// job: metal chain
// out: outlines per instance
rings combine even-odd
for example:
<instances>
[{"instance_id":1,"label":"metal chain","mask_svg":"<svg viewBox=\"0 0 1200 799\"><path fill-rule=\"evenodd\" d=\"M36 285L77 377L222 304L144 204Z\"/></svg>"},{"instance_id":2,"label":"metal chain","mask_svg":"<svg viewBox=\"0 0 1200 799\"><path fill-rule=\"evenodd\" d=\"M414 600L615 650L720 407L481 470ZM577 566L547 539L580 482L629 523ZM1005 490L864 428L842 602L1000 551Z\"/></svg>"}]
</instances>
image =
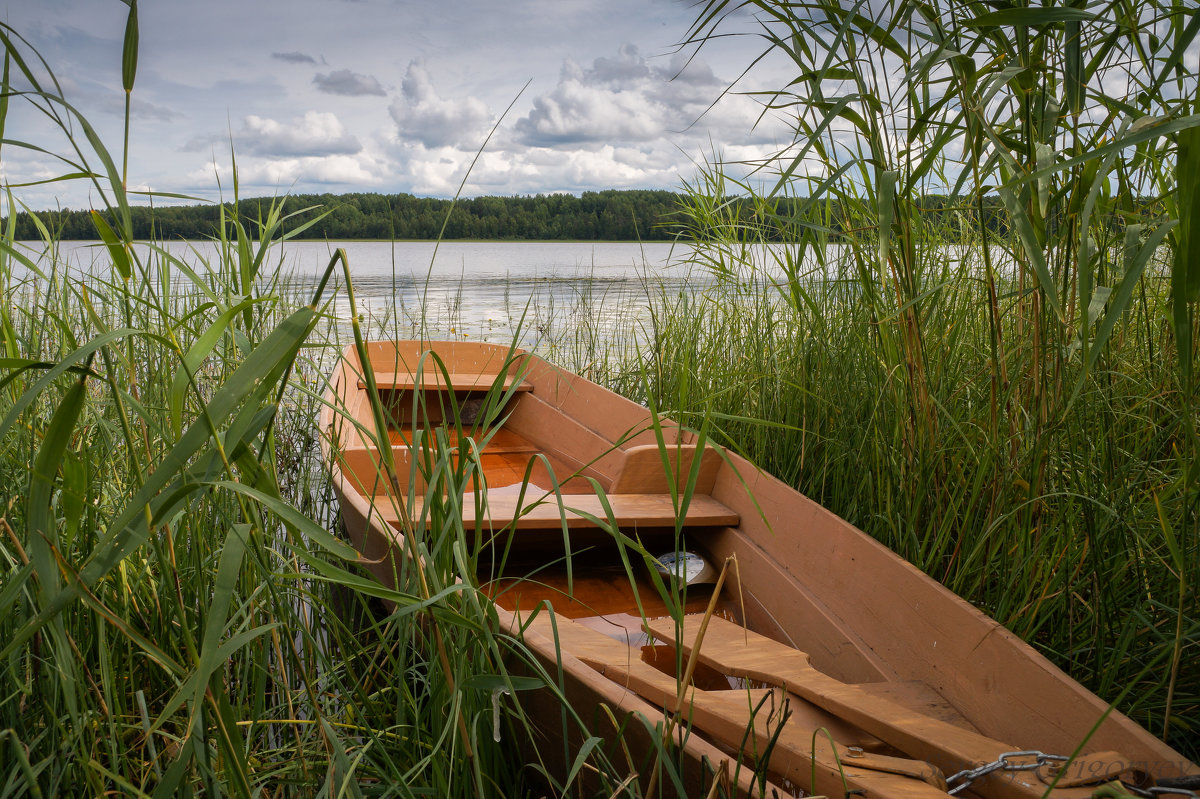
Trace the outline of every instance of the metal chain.
<instances>
[{"instance_id":1,"label":"metal chain","mask_svg":"<svg viewBox=\"0 0 1200 799\"><path fill-rule=\"evenodd\" d=\"M1069 757L1048 754L1035 750L1026 750L1003 753L995 761L981 765L972 769L965 769L947 778L948 794L955 795L969 787L975 781L996 771L1006 771L1011 772L1036 770L1049 763L1069 761ZM1200 792L1185 788L1166 785L1140 789L1126 786L1133 794L1151 799L1157 799L1161 797L1178 796L1190 799L1200 799ZM1033 759L1028 762L1010 762L1016 759Z\"/></svg>"},{"instance_id":2,"label":"metal chain","mask_svg":"<svg viewBox=\"0 0 1200 799\"><path fill-rule=\"evenodd\" d=\"M1179 787L1163 786L1156 786L1140 790L1140 792L1152 797L1180 796L1187 797L1191 799L1200 799L1200 792Z\"/></svg>"},{"instance_id":3,"label":"metal chain","mask_svg":"<svg viewBox=\"0 0 1200 799\"><path fill-rule=\"evenodd\" d=\"M1158 786L1166 788L1181 788L1193 793L1200 790L1200 773L1173 777L1163 778L1158 781Z\"/></svg>"},{"instance_id":4,"label":"metal chain","mask_svg":"<svg viewBox=\"0 0 1200 799\"><path fill-rule=\"evenodd\" d=\"M995 761L970 769L965 769L947 778L948 794L955 795L969 787L973 782L989 774L999 771L1028 771L1035 770L1051 762L1064 762L1068 760L1066 756L1048 754L1035 750L1026 750L1003 753ZM1033 762L1010 762L1019 758L1033 758Z\"/></svg>"}]
</instances>

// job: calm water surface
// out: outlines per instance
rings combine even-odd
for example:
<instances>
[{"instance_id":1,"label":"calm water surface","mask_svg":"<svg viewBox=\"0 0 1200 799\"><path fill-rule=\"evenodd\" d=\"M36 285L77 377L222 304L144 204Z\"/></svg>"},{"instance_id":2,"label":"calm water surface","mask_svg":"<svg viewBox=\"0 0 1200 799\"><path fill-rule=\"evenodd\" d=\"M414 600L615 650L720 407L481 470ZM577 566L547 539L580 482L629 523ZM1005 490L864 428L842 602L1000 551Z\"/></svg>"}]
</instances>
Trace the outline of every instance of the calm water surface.
<instances>
[{"instance_id":1,"label":"calm water surface","mask_svg":"<svg viewBox=\"0 0 1200 799\"><path fill-rule=\"evenodd\" d=\"M426 335L508 341L519 328L521 341L528 346L581 320L600 326L635 324L653 298L704 289L712 281L708 274L690 263L691 249L665 242L443 242L328 242L298 241L276 246L262 269L265 274L281 273L300 291L312 289L338 246L346 249L357 304L376 332L397 336ZM92 242L63 242L60 257L76 270L100 275L109 268L103 249ZM217 248L208 241L167 243L166 250L202 273L217 262ZM349 294L340 278L327 290L332 316L344 323L350 318ZM147 245L141 252L151 264L158 257Z\"/></svg>"}]
</instances>

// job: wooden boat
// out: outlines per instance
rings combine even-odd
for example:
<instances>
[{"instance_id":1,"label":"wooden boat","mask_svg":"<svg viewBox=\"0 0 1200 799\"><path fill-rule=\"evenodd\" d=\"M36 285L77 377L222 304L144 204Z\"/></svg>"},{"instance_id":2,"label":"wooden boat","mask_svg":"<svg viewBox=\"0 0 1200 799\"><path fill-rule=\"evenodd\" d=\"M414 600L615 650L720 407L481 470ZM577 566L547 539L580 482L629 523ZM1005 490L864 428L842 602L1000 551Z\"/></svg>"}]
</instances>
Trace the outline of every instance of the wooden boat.
<instances>
[{"instance_id":1,"label":"wooden boat","mask_svg":"<svg viewBox=\"0 0 1200 799\"><path fill-rule=\"evenodd\" d=\"M461 502L463 525L507 557L502 573L484 556L478 578L492 597L503 625L524 639L593 734L620 740L642 789L691 795L854 794L891 799L937 799L968 794L989 799L1083 799L1114 778L1186 796L1200 769L1079 685L1010 632L840 518L731 453L617 395L531 355L492 345L458 342L377 342L366 345L367 364L352 345L333 372L323 424L327 461L348 534L382 581L392 581L416 551L407 541L427 502L425 477L416 466L432 446L470 445L477 473ZM523 708L547 733L547 753L565 773L583 739L550 691L522 693ZM723 574L717 586L687 585L686 579L624 567L621 552L641 564L641 552L695 552ZM678 778L651 776L656 745L665 735L677 745ZM472 441L433 435L457 413ZM683 603L681 622L672 621L664 596ZM391 451L380 451L376 430L386 425Z\"/></svg>"}]
</instances>

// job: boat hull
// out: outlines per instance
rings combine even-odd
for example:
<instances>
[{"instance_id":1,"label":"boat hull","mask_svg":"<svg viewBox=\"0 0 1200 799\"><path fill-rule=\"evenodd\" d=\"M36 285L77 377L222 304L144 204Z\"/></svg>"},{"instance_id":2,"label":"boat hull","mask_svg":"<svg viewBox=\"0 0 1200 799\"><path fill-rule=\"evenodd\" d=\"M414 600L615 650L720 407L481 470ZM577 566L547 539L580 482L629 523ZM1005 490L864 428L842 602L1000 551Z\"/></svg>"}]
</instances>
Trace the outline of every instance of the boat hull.
<instances>
[{"instance_id":1,"label":"boat hull","mask_svg":"<svg viewBox=\"0 0 1200 799\"><path fill-rule=\"evenodd\" d=\"M846 725L821 694L802 697L786 685L773 688L801 725L843 730L868 746L906 724L936 736L960 729L960 739L930 750L950 764L988 750L984 742L1011 742L1011 748L1071 756L1082 743L1089 752L1109 751L1160 778L1197 773L1197 767L1075 682L1008 630L843 520L741 458L576 375L564 372L535 357L484 344L383 342L371 345L368 371L354 348L348 348L333 378L322 426L330 472L350 538L381 581L394 584L412 553L403 537L421 511L421 479L394 475L392 491L378 491L380 461L374 459L375 486L352 456L372 450L361 430L371 428L369 371L387 376L379 395L390 397L391 410L441 407L427 423L446 424L446 404L428 401L454 391L456 404L478 398L485 385L496 386L481 402L507 432L502 451L478 450L479 463L493 459L464 501L463 522L485 540L536 563L592 546L594 553L620 549L619 541L699 551L715 565L728 564L720 594L728 615L769 644L785 644L808 665L824 680L849 687L850 706L866 708L862 723ZM670 709L708 714L714 730L738 715L725 693L752 692L745 682L728 691L670 692L642 665L640 615L625 608L587 620L587 632L568 615L550 631L532 624L537 596L516 590L497 597L497 615L507 632L520 637L591 732L614 740L614 751L638 753L628 767L646 781ZM706 789L723 767L729 793L758 794L764 783L754 781L753 759L724 737L696 729L676 750L689 795ZM583 741L580 724L565 724L560 697L552 690L524 699L523 707L551 737L543 756L564 774ZM981 795L1019 799L1049 788L1012 777L970 787ZM935 779L908 793L908 783L870 773L864 783L867 795L921 797ZM844 770L809 786L790 779L799 771L762 766L782 785L819 791L842 784ZM425 384L422 353L433 350L446 366L445 374ZM534 463L516 485L500 485L501 465ZM1085 796L1091 789L1054 789L1062 799ZM611 653L589 635L607 632ZM569 607L573 599L564 589L554 607ZM678 784L655 777L654 782L670 794ZM536 495L546 499L527 512L523 504ZM691 603L704 605L705 591L696 588ZM557 634L569 624L576 646ZM781 726L764 728L754 735L780 735ZM812 743L813 774L822 763ZM901 711L917 719L887 721ZM896 750L889 739L879 752Z\"/></svg>"}]
</instances>

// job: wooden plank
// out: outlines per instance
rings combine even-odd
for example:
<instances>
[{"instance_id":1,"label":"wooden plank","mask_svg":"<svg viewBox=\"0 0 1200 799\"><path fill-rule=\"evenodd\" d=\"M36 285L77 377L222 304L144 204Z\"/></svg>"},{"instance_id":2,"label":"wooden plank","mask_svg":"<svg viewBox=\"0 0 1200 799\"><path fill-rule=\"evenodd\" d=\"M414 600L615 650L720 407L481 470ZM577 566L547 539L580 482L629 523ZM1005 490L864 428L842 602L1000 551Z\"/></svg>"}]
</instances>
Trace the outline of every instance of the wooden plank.
<instances>
[{"instance_id":1,"label":"wooden plank","mask_svg":"<svg viewBox=\"0 0 1200 799\"><path fill-rule=\"evenodd\" d=\"M445 380L445 376L440 370L433 369L420 375L414 375L408 372L377 372L375 376L377 385L380 390L413 390L418 388L422 390L488 391L500 379L501 375L455 372L449 373L449 384ZM517 380L513 375L504 375L502 389L506 391L515 386L517 392L528 392L533 390L533 385L524 380ZM358 386L361 390L367 387L364 377L358 377Z\"/></svg>"},{"instance_id":2,"label":"wooden plank","mask_svg":"<svg viewBox=\"0 0 1200 799\"><path fill-rule=\"evenodd\" d=\"M601 437L579 420L565 414L542 399L540 385L538 392L520 395L505 423L505 429L510 429L536 443L541 450L581 469L583 473L597 478L605 487L609 486L623 458L623 452L610 441Z\"/></svg>"},{"instance_id":3,"label":"wooden plank","mask_svg":"<svg viewBox=\"0 0 1200 799\"><path fill-rule=\"evenodd\" d=\"M625 447L654 443L655 439L648 410L635 402L605 389L580 376L567 372L540 359L532 358L526 378L537 386L536 394L558 412L581 422L607 442ZM662 419L663 433L668 443L674 443L681 438L677 423Z\"/></svg>"},{"instance_id":4,"label":"wooden plank","mask_svg":"<svg viewBox=\"0 0 1200 799\"><path fill-rule=\"evenodd\" d=\"M528 614L515 614L498 607L496 613L501 629L521 638L535 659L533 666L515 658L512 666L521 677L560 673L559 688L522 692L521 706L533 721L538 740L536 749L524 749L518 754L545 765L550 773L564 779L589 736L598 735L604 739L596 751L626 765L634 785L625 793L641 796L647 787L655 752L662 738L642 720L660 718L662 712L616 682L611 681L570 654L559 649L554 639L529 629L522 634L522 622ZM722 786L719 797L788 797L796 793L769 780L756 779L750 769L738 766L735 757L699 736L692 736L680 749L673 770L677 769L683 787L678 796L708 797L714 783ZM611 785L601 794L602 781L590 778L591 769L585 767L580 773L578 795L610 795ZM659 794L666 796L677 795L669 783ZM562 712L563 703L574 709L569 720Z\"/></svg>"},{"instance_id":5,"label":"wooden plank","mask_svg":"<svg viewBox=\"0 0 1200 799\"><path fill-rule=\"evenodd\" d=\"M467 490L478 491L478 473L482 472L485 484L492 490L515 495L520 485L528 481L527 504L531 504L548 492L543 486L556 486L563 495L594 494L595 489L591 483L574 473L571 467L550 456L523 447L510 441L511 446L494 450L489 446L479 453ZM363 492L368 496L386 494L386 486L375 478L381 467L376 449L359 447L346 450L337 456L337 462L347 471L357 475L357 483L379 486ZM436 459L437 454L418 448L418 466L413 466L413 449L408 446L394 446L393 458L397 468L399 484L406 491L415 468L415 489L418 494L426 493L426 485L420 469L422 458ZM455 449L449 454L456 464L462 455Z\"/></svg>"},{"instance_id":6,"label":"wooden plank","mask_svg":"<svg viewBox=\"0 0 1200 799\"><path fill-rule=\"evenodd\" d=\"M860 689L866 694L886 698L898 704L912 708L923 714L976 733L980 732L963 714L936 691L925 683L920 681L889 681L887 682L871 682L860 685Z\"/></svg>"},{"instance_id":7,"label":"wooden plank","mask_svg":"<svg viewBox=\"0 0 1200 799\"><path fill-rule=\"evenodd\" d=\"M745 620L749 626L774 639L798 648L801 639L815 667L845 682L856 683L876 683L895 680L897 676L832 610L809 590L807 585L764 553L743 531L747 525L756 520L744 518L739 527L719 530L706 537L704 545L711 563L722 563L730 556L737 557L738 568L730 571L725 590L745 605Z\"/></svg>"},{"instance_id":8,"label":"wooden plank","mask_svg":"<svg viewBox=\"0 0 1200 799\"><path fill-rule=\"evenodd\" d=\"M440 361L448 373L494 375L524 371L527 358L521 350L511 350L506 346L475 342L440 342L411 340L407 341L375 341L367 343L367 356L376 374L422 372L428 375L441 371ZM361 372L356 345L350 344L343 355L355 369L356 374Z\"/></svg>"},{"instance_id":9,"label":"wooden plank","mask_svg":"<svg viewBox=\"0 0 1200 799\"><path fill-rule=\"evenodd\" d=\"M610 489L610 493L665 493L669 491L668 480L668 468L673 474L677 491L681 492L687 483L698 448L693 444L667 444L663 447L653 444L630 447L625 450L624 457ZM710 494L717 474L723 461L719 452L714 447L706 447L700 454L701 462L695 487L697 493Z\"/></svg>"},{"instance_id":10,"label":"wooden plank","mask_svg":"<svg viewBox=\"0 0 1200 799\"><path fill-rule=\"evenodd\" d=\"M949 774L997 760L1002 753L1020 751L1022 747L991 739L895 702L887 697L865 691L858 685L841 682L811 667L807 654L714 616L709 620L699 655L702 662L726 674L780 686L868 732L912 757L931 762ZM995 773L976 782L972 792L1004 799L1038 799L1046 794L1046 785L1031 771ZM647 621L645 630L667 644L678 640L686 653L694 649L702 617L689 614L678 632L670 619ZM1054 790L1050 795L1062 799L1084 799L1091 794L1083 789Z\"/></svg>"},{"instance_id":11,"label":"wooden plank","mask_svg":"<svg viewBox=\"0 0 1200 799\"><path fill-rule=\"evenodd\" d=\"M900 679L923 681L948 700L979 730L996 739L1018 741L1042 751L1069 752L1085 737L1095 750L1121 750L1133 762L1154 763L1160 777L1196 772L1196 766L1074 681L1011 632L856 528L734 453L726 453L730 464L720 472L711 494L742 514L741 533L834 613L849 642L867 652ZM790 638L806 638L805 619L778 615Z\"/></svg>"},{"instance_id":12,"label":"wooden plank","mask_svg":"<svg viewBox=\"0 0 1200 799\"><path fill-rule=\"evenodd\" d=\"M858 742L831 741L825 734L789 719L780 727L783 696L780 692L748 689L709 691L691 688L684 693L681 711L686 723L736 753L742 761L754 762L760 753L769 752L768 771L817 795L840 796L851 790L871 799L947 799L941 774L927 763L849 749ZM677 680L641 660L639 650L545 610L530 620L526 628L557 642L558 647L659 707L676 708L680 698Z\"/></svg>"},{"instance_id":13,"label":"wooden plank","mask_svg":"<svg viewBox=\"0 0 1200 799\"><path fill-rule=\"evenodd\" d=\"M521 512L517 509L518 493L513 487L502 491L490 490L487 495L487 506L481 519L485 528L490 524L493 528L510 526L515 520L517 529L561 530L562 518L556 496L543 497L541 491L527 491ZM670 527L676 524L677 515L670 495L657 494L610 494L607 498L618 526ZM738 524L738 515L708 495L693 497L682 518L686 526L725 526ZM563 501L567 526L573 528L598 526L588 515L604 520L607 516L599 497L593 494L564 494ZM463 521L470 528L478 518L473 503L468 499L463 510ZM383 519L394 525L399 522L396 514L384 505L379 508Z\"/></svg>"},{"instance_id":14,"label":"wooden plank","mask_svg":"<svg viewBox=\"0 0 1200 799\"><path fill-rule=\"evenodd\" d=\"M528 462L538 453L536 447L522 436L501 428L486 437L486 443L480 451L480 465L490 485L501 486L522 482ZM369 495L382 493L385 489L376 479L376 473L382 468L376 448L359 446L346 448L337 455L337 459L344 469L353 474L365 485L380 485L377 489L363 492ZM388 433L393 449L393 458L398 468L401 484L407 486L408 475L411 470L413 431L410 425L398 429L389 429ZM445 433L451 451L456 453L460 442L457 432L449 428ZM437 438L426 432L422 439L436 451ZM478 447L481 435L468 434ZM424 482L418 477L418 491L424 491ZM535 468L534 473L539 476L546 471Z\"/></svg>"},{"instance_id":15,"label":"wooden plank","mask_svg":"<svg viewBox=\"0 0 1200 799\"><path fill-rule=\"evenodd\" d=\"M506 428L490 431L486 434L478 432L468 432L466 436L478 446L480 439L487 438L486 444L481 451L489 454L510 453L538 453L537 447L526 438ZM391 445L401 447L409 447L414 439L414 431L412 425L404 425L400 429L392 428L388 431ZM446 427L445 432L450 447L457 447L460 441L458 433L453 427ZM428 442L436 442L436 438L431 436L427 430L423 439Z\"/></svg>"}]
</instances>

